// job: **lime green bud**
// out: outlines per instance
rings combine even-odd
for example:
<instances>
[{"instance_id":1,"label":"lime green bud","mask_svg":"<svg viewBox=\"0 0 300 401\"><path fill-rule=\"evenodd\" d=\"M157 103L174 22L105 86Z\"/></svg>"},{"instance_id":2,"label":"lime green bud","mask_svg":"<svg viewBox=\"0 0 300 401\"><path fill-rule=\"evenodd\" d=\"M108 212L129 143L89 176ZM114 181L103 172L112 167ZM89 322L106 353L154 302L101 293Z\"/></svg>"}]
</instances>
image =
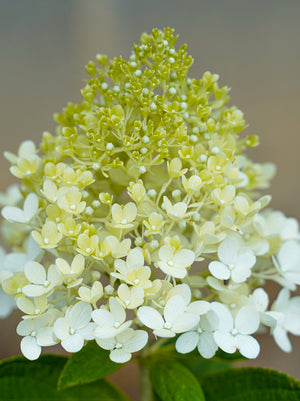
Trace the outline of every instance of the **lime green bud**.
<instances>
[{"instance_id":1,"label":"lime green bud","mask_svg":"<svg viewBox=\"0 0 300 401\"><path fill-rule=\"evenodd\" d=\"M259 145L259 137L256 135L251 135L246 138L246 145L249 147L255 147Z\"/></svg>"},{"instance_id":2,"label":"lime green bud","mask_svg":"<svg viewBox=\"0 0 300 401\"><path fill-rule=\"evenodd\" d=\"M96 65L93 61L89 61L87 65L86 66L86 70L89 75L94 76L96 72Z\"/></svg>"},{"instance_id":3,"label":"lime green bud","mask_svg":"<svg viewBox=\"0 0 300 401\"><path fill-rule=\"evenodd\" d=\"M99 64L103 66L104 67L108 66L107 65L107 56L102 54L98 54L97 53L96 58Z\"/></svg>"},{"instance_id":4,"label":"lime green bud","mask_svg":"<svg viewBox=\"0 0 300 401\"><path fill-rule=\"evenodd\" d=\"M111 194L107 193L100 193L99 196L100 202L107 205L111 205L112 203L113 198Z\"/></svg>"},{"instance_id":5,"label":"lime green bud","mask_svg":"<svg viewBox=\"0 0 300 401\"><path fill-rule=\"evenodd\" d=\"M95 94L92 89L91 87L87 86L82 90L81 89L81 93L85 101L90 102L94 99L95 95Z\"/></svg>"}]
</instances>

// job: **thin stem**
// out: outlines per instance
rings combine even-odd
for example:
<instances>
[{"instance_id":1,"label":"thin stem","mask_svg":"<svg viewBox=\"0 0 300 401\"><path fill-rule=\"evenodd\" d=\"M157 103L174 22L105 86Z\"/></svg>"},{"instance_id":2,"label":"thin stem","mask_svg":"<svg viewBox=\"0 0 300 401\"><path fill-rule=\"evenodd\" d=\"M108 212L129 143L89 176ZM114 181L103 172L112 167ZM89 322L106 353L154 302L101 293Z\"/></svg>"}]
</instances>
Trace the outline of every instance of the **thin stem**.
<instances>
[{"instance_id":1,"label":"thin stem","mask_svg":"<svg viewBox=\"0 0 300 401\"><path fill-rule=\"evenodd\" d=\"M140 367L140 381L141 401L152 401L154 400L152 387L149 375L149 373L143 361L140 361L139 365Z\"/></svg>"}]
</instances>

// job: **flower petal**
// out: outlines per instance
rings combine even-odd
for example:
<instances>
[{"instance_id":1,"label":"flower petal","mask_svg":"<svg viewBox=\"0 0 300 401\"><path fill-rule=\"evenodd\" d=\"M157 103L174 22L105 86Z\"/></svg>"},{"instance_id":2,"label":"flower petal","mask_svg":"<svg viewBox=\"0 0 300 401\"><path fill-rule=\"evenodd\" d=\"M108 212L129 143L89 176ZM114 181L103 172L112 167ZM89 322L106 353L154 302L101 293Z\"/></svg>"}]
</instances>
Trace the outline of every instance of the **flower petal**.
<instances>
[{"instance_id":1,"label":"flower petal","mask_svg":"<svg viewBox=\"0 0 300 401\"><path fill-rule=\"evenodd\" d=\"M224 352L229 353L233 353L236 351L235 338L234 336L233 336L229 333L225 331L221 331L217 330L213 335L214 339L216 343Z\"/></svg>"},{"instance_id":2,"label":"flower petal","mask_svg":"<svg viewBox=\"0 0 300 401\"><path fill-rule=\"evenodd\" d=\"M148 341L148 334L146 331L142 330L136 330L132 338L124 343L124 350L128 351L130 353L136 352L144 348Z\"/></svg>"},{"instance_id":3,"label":"flower petal","mask_svg":"<svg viewBox=\"0 0 300 401\"><path fill-rule=\"evenodd\" d=\"M173 259L174 254L174 250L172 246L168 244L162 246L159 251L159 256L160 260L166 263L171 260Z\"/></svg>"},{"instance_id":4,"label":"flower petal","mask_svg":"<svg viewBox=\"0 0 300 401\"><path fill-rule=\"evenodd\" d=\"M277 255L279 263L281 267L284 271L291 270L298 264L300 263L300 246L298 242L293 240L289 240L291 241L286 241L281 247Z\"/></svg>"},{"instance_id":5,"label":"flower petal","mask_svg":"<svg viewBox=\"0 0 300 401\"><path fill-rule=\"evenodd\" d=\"M187 331L193 328L199 323L200 318L201 317L192 313L185 313L183 314L178 316L178 318L173 322L172 326L172 330L176 333L182 333Z\"/></svg>"},{"instance_id":6,"label":"flower petal","mask_svg":"<svg viewBox=\"0 0 300 401\"><path fill-rule=\"evenodd\" d=\"M257 288L252 294L252 298L255 304L256 309L260 312L264 312L267 308L269 303L269 299L268 295L264 289L262 288Z\"/></svg>"},{"instance_id":7,"label":"flower petal","mask_svg":"<svg viewBox=\"0 0 300 401\"><path fill-rule=\"evenodd\" d=\"M70 310L66 313L66 317L68 318L70 326L71 327L75 329L79 329L84 327L85 326L90 322L92 309L91 305L82 301L80 301L73 306L72 306Z\"/></svg>"},{"instance_id":8,"label":"flower petal","mask_svg":"<svg viewBox=\"0 0 300 401\"><path fill-rule=\"evenodd\" d=\"M179 336L177 340L175 346L178 353L184 354L188 353L194 350L196 347L198 343L199 339L199 334L195 331L191 331L183 334Z\"/></svg>"},{"instance_id":9,"label":"flower petal","mask_svg":"<svg viewBox=\"0 0 300 401\"><path fill-rule=\"evenodd\" d=\"M251 270L242 266L234 266L236 267L232 270L231 275L232 280L236 283L241 283L245 281L251 274Z\"/></svg>"},{"instance_id":10,"label":"flower petal","mask_svg":"<svg viewBox=\"0 0 300 401\"><path fill-rule=\"evenodd\" d=\"M21 350L23 354L26 358L30 360L34 360L38 359L41 353L41 346L38 345L36 341L35 337L29 336L27 336L22 339L21 344Z\"/></svg>"},{"instance_id":11,"label":"flower petal","mask_svg":"<svg viewBox=\"0 0 300 401\"><path fill-rule=\"evenodd\" d=\"M24 268L24 272L26 277L31 283L36 284L43 284L46 280L46 272L43 266L40 264L34 261L30 261L25 264Z\"/></svg>"},{"instance_id":12,"label":"flower petal","mask_svg":"<svg viewBox=\"0 0 300 401\"><path fill-rule=\"evenodd\" d=\"M84 327L77 330L77 334L79 334L86 340L93 340L94 338L94 331L96 327L96 324L91 322L92 323L89 323Z\"/></svg>"},{"instance_id":13,"label":"flower petal","mask_svg":"<svg viewBox=\"0 0 300 401\"><path fill-rule=\"evenodd\" d=\"M113 326L115 322L114 318L112 314L112 313L105 309L97 309L92 312L92 318L96 324L100 327Z\"/></svg>"},{"instance_id":14,"label":"flower petal","mask_svg":"<svg viewBox=\"0 0 300 401\"><path fill-rule=\"evenodd\" d=\"M52 284L56 286L56 285L60 285L62 282L62 276L60 272L56 266L55 265L51 265L48 270L48 281L52 282L50 283Z\"/></svg>"},{"instance_id":15,"label":"flower petal","mask_svg":"<svg viewBox=\"0 0 300 401\"><path fill-rule=\"evenodd\" d=\"M211 303L211 308L217 315L219 319L219 330L228 332L232 330L233 328L233 318L231 313L229 309L224 305L218 302L215 302Z\"/></svg>"},{"instance_id":16,"label":"flower petal","mask_svg":"<svg viewBox=\"0 0 300 401\"><path fill-rule=\"evenodd\" d=\"M84 340L82 336L78 334L73 334L75 335L70 335L65 339L61 341L61 343L62 347L68 352L72 352L71 353L80 351L82 348L84 344Z\"/></svg>"},{"instance_id":17,"label":"flower petal","mask_svg":"<svg viewBox=\"0 0 300 401\"><path fill-rule=\"evenodd\" d=\"M221 280L226 280L230 278L230 272L228 268L225 264L218 261L213 261L208 265L209 270L213 276Z\"/></svg>"},{"instance_id":18,"label":"flower petal","mask_svg":"<svg viewBox=\"0 0 300 401\"><path fill-rule=\"evenodd\" d=\"M45 287L41 285L29 284L31 285L27 285L22 288L22 292L27 296L30 297L37 297L43 295L45 292Z\"/></svg>"},{"instance_id":19,"label":"flower petal","mask_svg":"<svg viewBox=\"0 0 300 401\"><path fill-rule=\"evenodd\" d=\"M44 327L37 331L37 344L41 346L50 346L55 344L59 341L55 340L54 334L54 331L52 327Z\"/></svg>"},{"instance_id":20,"label":"flower petal","mask_svg":"<svg viewBox=\"0 0 300 401\"><path fill-rule=\"evenodd\" d=\"M212 333L204 332L202 333L201 333L199 337L198 348L198 352L200 353L202 357L208 359L212 358L215 354L218 348L218 346L215 341Z\"/></svg>"},{"instance_id":21,"label":"flower petal","mask_svg":"<svg viewBox=\"0 0 300 401\"><path fill-rule=\"evenodd\" d=\"M241 354L247 358L251 359L255 359L258 355L260 351L260 346L256 339L248 335L237 335L236 338L236 344Z\"/></svg>"},{"instance_id":22,"label":"flower petal","mask_svg":"<svg viewBox=\"0 0 300 401\"><path fill-rule=\"evenodd\" d=\"M164 312L164 316L166 321L172 324L178 317L184 313L186 305L184 299L179 295L175 295L169 299L165 307Z\"/></svg>"},{"instance_id":23,"label":"flower petal","mask_svg":"<svg viewBox=\"0 0 300 401\"><path fill-rule=\"evenodd\" d=\"M174 265L177 267L183 268L187 268L189 266L193 263L195 259L195 255L193 251L186 249L181 249L175 253L173 260Z\"/></svg>"},{"instance_id":24,"label":"flower petal","mask_svg":"<svg viewBox=\"0 0 300 401\"><path fill-rule=\"evenodd\" d=\"M129 328L116 336L116 341L122 344L123 344L128 341L134 337L134 329L130 328Z\"/></svg>"},{"instance_id":25,"label":"flower petal","mask_svg":"<svg viewBox=\"0 0 300 401\"><path fill-rule=\"evenodd\" d=\"M122 323L125 321L126 317L126 313L124 309L120 303L116 298L112 297L109 300L109 302L110 310L116 322Z\"/></svg>"},{"instance_id":26,"label":"flower petal","mask_svg":"<svg viewBox=\"0 0 300 401\"><path fill-rule=\"evenodd\" d=\"M23 336L29 336L34 329L33 319L25 319L27 320L22 320L18 325L16 330L18 335Z\"/></svg>"},{"instance_id":27,"label":"flower petal","mask_svg":"<svg viewBox=\"0 0 300 401\"><path fill-rule=\"evenodd\" d=\"M23 210L22 210L19 208L11 206L7 206L3 208L1 213L4 218L10 222L12 222L25 223L26 221Z\"/></svg>"},{"instance_id":28,"label":"flower petal","mask_svg":"<svg viewBox=\"0 0 300 401\"><path fill-rule=\"evenodd\" d=\"M175 337L175 333L171 330L162 328L163 329L157 329L153 331L153 334L156 336L166 338L170 338Z\"/></svg>"},{"instance_id":29,"label":"flower petal","mask_svg":"<svg viewBox=\"0 0 300 401\"><path fill-rule=\"evenodd\" d=\"M124 211L124 217L130 222L131 222L136 218L137 212L137 208L134 202L128 202L124 207L123 213Z\"/></svg>"},{"instance_id":30,"label":"flower petal","mask_svg":"<svg viewBox=\"0 0 300 401\"><path fill-rule=\"evenodd\" d=\"M182 283L184 284L179 284L174 287L169 291L168 292L168 299L175 295L179 295L183 297L184 300L186 305L187 305L190 303L191 299L191 290L188 284Z\"/></svg>"},{"instance_id":31,"label":"flower petal","mask_svg":"<svg viewBox=\"0 0 300 401\"><path fill-rule=\"evenodd\" d=\"M294 335L300 335L300 318L299 320L300 312L300 296L297 296L290 299L286 313L285 326L286 330L290 332Z\"/></svg>"},{"instance_id":32,"label":"flower petal","mask_svg":"<svg viewBox=\"0 0 300 401\"><path fill-rule=\"evenodd\" d=\"M212 310L209 310L205 315L201 316L200 321L200 326L204 331L208 331L211 332L219 328L219 324L220 320L216 312Z\"/></svg>"},{"instance_id":33,"label":"flower petal","mask_svg":"<svg viewBox=\"0 0 300 401\"><path fill-rule=\"evenodd\" d=\"M144 258L143 254L141 250L137 248L133 248L129 253L126 260L127 260L127 264L130 269L136 269L144 265Z\"/></svg>"},{"instance_id":34,"label":"flower petal","mask_svg":"<svg viewBox=\"0 0 300 401\"><path fill-rule=\"evenodd\" d=\"M235 265L238 266L246 268L244 269L249 269L253 267L256 261L256 258L254 254L251 249L245 249L240 252L236 260L236 261Z\"/></svg>"},{"instance_id":35,"label":"flower petal","mask_svg":"<svg viewBox=\"0 0 300 401\"><path fill-rule=\"evenodd\" d=\"M292 346L287 334L286 330L278 325L277 326L272 333L275 341L279 348L283 350L284 352L288 352L288 353L292 351Z\"/></svg>"},{"instance_id":36,"label":"flower petal","mask_svg":"<svg viewBox=\"0 0 300 401\"><path fill-rule=\"evenodd\" d=\"M106 339L102 339L96 338L96 343L102 348L106 350L113 350L116 344L116 340L114 338Z\"/></svg>"},{"instance_id":37,"label":"flower petal","mask_svg":"<svg viewBox=\"0 0 300 401\"><path fill-rule=\"evenodd\" d=\"M97 338L103 339L107 339L112 338L118 335L124 331L131 325L132 321L132 320L128 321L127 321L121 325L117 328L116 328L112 326L100 327L96 327L94 331L94 336Z\"/></svg>"},{"instance_id":38,"label":"flower petal","mask_svg":"<svg viewBox=\"0 0 300 401\"><path fill-rule=\"evenodd\" d=\"M70 326L68 320L65 318L58 318L54 325L54 332L57 338L61 339L59 340L63 340L65 339L69 336L69 332Z\"/></svg>"},{"instance_id":39,"label":"flower petal","mask_svg":"<svg viewBox=\"0 0 300 401\"><path fill-rule=\"evenodd\" d=\"M200 316L201 315L205 314L210 310L210 306L209 302L205 301L198 300L193 302L186 308L186 312L191 313L193 313Z\"/></svg>"},{"instance_id":40,"label":"flower petal","mask_svg":"<svg viewBox=\"0 0 300 401\"><path fill-rule=\"evenodd\" d=\"M238 311L238 312L235 319L235 327L238 331L239 333L244 334L251 334L257 331L258 328L260 323L260 319L259 314L254 307L250 306L251 305L247 305L243 307Z\"/></svg>"},{"instance_id":41,"label":"flower petal","mask_svg":"<svg viewBox=\"0 0 300 401\"><path fill-rule=\"evenodd\" d=\"M234 264L236 260L237 256L238 248L237 242L231 238L226 238L220 245L217 253L220 260L222 262L227 265Z\"/></svg>"},{"instance_id":42,"label":"flower petal","mask_svg":"<svg viewBox=\"0 0 300 401\"><path fill-rule=\"evenodd\" d=\"M110 352L110 358L113 362L120 363L124 363L128 362L131 358L131 353L124 351L126 350L120 349L116 349Z\"/></svg>"},{"instance_id":43,"label":"flower petal","mask_svg":"<svg viewBox=\"0 0 300 401\"><path fill-rule=\"evenodd\" d=\"M23 207L25 220L28 222L32 219L37 212L38 211L39 201L38 197L34 193L30 193L25 199Z\"/></svg>"},{"instance_id":44,"label":"flower petal","mask_svg":"<svg viewBox=\"0 0 300 401\"><path fill-rule=\"evenodd\" d=\"M137 314L138 317L143 324L148 327L154 330L155 329L162 329L164 325L164 321L162 317L159 313L158 311L151 307L147 306L143 306L138 309Z\"/></svg>"},{"instance_id":45,"label":"flower petal","mask_svg":"<svg viewBox=\"0 0 300 401\"><path fill-rule=\"evenodd\" d=\"M129 288L126 284L122 283L118 288L118 295L121 300L129 300L130 298L130 292Z\"/></svg>"}]
</instances>

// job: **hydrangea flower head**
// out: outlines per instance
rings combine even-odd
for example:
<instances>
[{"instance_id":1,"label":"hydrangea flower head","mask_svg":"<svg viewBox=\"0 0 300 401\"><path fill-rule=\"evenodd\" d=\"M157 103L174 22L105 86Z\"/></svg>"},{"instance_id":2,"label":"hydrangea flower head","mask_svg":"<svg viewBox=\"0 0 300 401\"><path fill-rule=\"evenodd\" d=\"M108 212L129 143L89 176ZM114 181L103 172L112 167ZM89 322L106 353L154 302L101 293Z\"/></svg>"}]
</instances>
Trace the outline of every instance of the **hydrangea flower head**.
<instances>
[{"instance_id":1,"label":"hydrangea flower head","mask_svg":"<svg viewBox=\"0 0 300 401\"><path fill-rule=\"evenodd\" d=\"M196 348L204 358L211 358L219 348L230 354L238 350L247 358L256 358L260 348L254 335L262 325L266 326L282 349L290 352L291 345L286 333L300 334L298 324L291 322L299 311L299 298L290 296L300 283L300 236L298 222L266 207L270 200L269 196L258 197L259 189L267 189L276 169L269 163L254 163L245 154L246 148L258 145L258 137L242 132L246 127L243 112L234 106L229 106L229 87L219 85L219 75L205 72L198 78L191 77L189 71L193 61L185 44L178 46L172 28L142 34L139 45L135 45L128 60L121 57L108 61L106 56L100 54L85 67L89 76L81 92L82 98L79 103L68 103L61 113L56 114L57 129L55 135L45 131L38 147L31 141L23 141L16 154L4 153L11 165L10 171L18 180L18 184L0 196L3 217L2 236L9 251L1 256L0 283L2 287L0 316L6 316L13 303L25 314L16 331L22 336L21 350L28 359L38 359L42 347L59 343L69 352L78 352L87 341L95 340L100 347L109 351L112 361L124 363L156 337L175 337L177 352L187 353ZM267 280L275 281L284 287L270 310L267 295L262 287Z\"/></svg>"}]
</instances>

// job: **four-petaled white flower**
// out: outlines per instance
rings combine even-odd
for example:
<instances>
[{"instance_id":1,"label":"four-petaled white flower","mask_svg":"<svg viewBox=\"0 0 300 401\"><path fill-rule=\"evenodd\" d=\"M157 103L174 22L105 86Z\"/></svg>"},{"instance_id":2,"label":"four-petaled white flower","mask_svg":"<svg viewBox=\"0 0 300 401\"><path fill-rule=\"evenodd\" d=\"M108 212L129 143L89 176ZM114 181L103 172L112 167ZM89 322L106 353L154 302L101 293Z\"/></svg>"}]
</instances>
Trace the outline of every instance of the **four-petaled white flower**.
<instances>
[{"instance_id":1,"label":"four-petaled white flower","mask_svg":"<svg viewBox=\"0 0 300 401\"><path fill-rule=\"evenodd\" d=\"M158 267L166 274L176 278L184 278L187 274L187 268L195 261L195 256L194 252L188 249L182 249L176 250L169 244L162 246L159 251L159 260L157 263Z\"/></svg>"},{"instance_id":2,"label":"four-petaled white flower","mask_svg":"<svg viewBox=\"0 0 300 401\"><path fill-rule=\"evenodd\" d=\"M134 226L134 224L133 223L136 217L137 213L137 209L135 203L131 202L130 202L125 205L113 204L112 209L113 226L117 228L130 228Z\"/></svg>"},{"instance_id":3,"label":"four-petaled white flower","mask_svg":"<svg viewBox=\"0 0 300 401\"><path fill-rule=\"evenodd\" d=\"M273 259L276 267L282 277L278 281L293 290L297 289L295 284L300 285L300 243L294 240L290 240L285 242L284 242L277 254Z\"/></svg>"},{"instance_id":4,"label":"four-petaled white flower","mask_svg":"<svg viewBox=\"0 0 300 401\"><path fill-rule=\"evenodd\" d=\"M144 301L144 292L143 288L139 287L128 287L126 284L122 283L118 288L118 298L121 303L125 308L130 309L134 309L141 305Z\"/></svg>"},{"instance_id":5,"label":"four-petaled white flower","mask_svg":"<svg viewBox=\"0 0 300 401\"><path fill-rule=\"evenodd\" d=\"M103 295L103 286L101 282L99 281L95 281L92 286L91 288L82 286L78 289L78 295L79 295L78 299L82 300L82 301L96 305L96 303Z\"/></svg>"},{"instance_id":6,"label":"four-petaled white flower","mask_svg":"<svg viewBox=\"0 0 300 401\"><path fill-rule=\"evenodd\" d=\"M241 246L235 239L231 238L226 238L220 245L217 252L219 261L214 261L210 263L208 267L212 275L217 278L222 280L226 280L231 278L234 282L239 283L244 282L251 274L251 269L254 265L256 261L256 257L251 249Z\"/></svg>"},{"instance_id":7,"label":"four-petaled white flower","mask_svg":"<svg viewBox=\"0 0 300 401\"><path fill-rule=\"evenodd\" d=\"M133 248L129 253L126 259L126 263L123 259L116 259L114 265L118 273L111 273L111 275L131 285L140 287L145 289L150 288L152 284L149 279L151 275L151 270L149 266L144 266L144 257L142 251L138 248Z\"/></svg>"},{"instance_id":8,"label":"four-petaled white flower","mask_svg":"<svg viewBox=\"0 0 300 401\"><path fill-rule=\"evenodd\" d=\"M259 354L260 348L259 344L256 339L249 335L256 332L260 323L259 314L253 306L247 305L242 307L237 313L234 320L229 309L224 305L214 301L211 305L212 310L217 313L219 320L219 328L213 334L216 343L225 353L233 353L237 350L239 350L241 354L247 358L252 359L256 358Z\"/></svg>"},{"instance_id":9,"label":"four-petaled white flower","mask_svg":"<svg viewBox=\"0 0 300 401\"><path fill-rule=\"evenodd\" d=\"M17 305L20 310L26 314L27 315L23 316L24 320L26 318L35 317L40 315L46 310L47 306L47 298L45 295L41 295L43 296L35 297L32 299L30 299L24 296L18 296L16 300Z\"/></svg>"},{"instance_id":10,"label":"four-petaled white flower","mask_svg":"<svg viewBox=\"0 0 300 401\"><path fill-rule=\"evenodd\" d=\"M182 178L182 183L185 190L191 196L196 194L199 193L199 192L203 185L203 182L201 178L197 175L192 175L188 180L184 175Z\"/></svg>"},{"instance_id":11,"label":"four-petaled white flower","mask_svg":"<svg viewBox=\"0 0 300 401\"><path fill-rule=\"evenodd\" d=\"M8 288L8 284L17 284L15 279L21 275L19 273L17 277L13 274L15 273L24 266L33 253L28 248L28 253L14 252L6 254L6 253L2 247L0 247L0 284L2 284L5 289L7 293L0 287L0 319L6 318L12 311L16 307L16 303L12 295L18 292L18 287L14 289L12 288ZM23 274L23 282L27 284L27 281ZM19 292L22 292L20 287ZM33 256L36 256L35 252ZM9 279L14 278L11 280Z\"/></svg>"},{"instance_id":12,"label":"four-petaled white flower","mask_svg":"<svg viewBox=\"0 0 300 401\"><path fill-rule=\"evenodd\" d=\"M131 354L140 350L147 344L148 338L148 333L143 330L135 330L128 328L113 338L107 339L102 339L96 338L97 344L102 348L110 351L110 359L117 363L123 363L128 362L131 358Z\"/></svg>"},{"instance_id":13,"label":"four-petaled white flower","mask_svg":"<svg viewBox=\"0 0 300 401\"><path fill-rule=\"evenodd\" d=\"M294 335L300 335L300 296L290 298L290 293L288 289L284 288L280 292L276 300L273 304L270 312L265 312L269 315L276 321L275 327L271 331L272 334L276 343L283 351L287 352L291 352L292 348L291 343L288 337L289 332Z\"/></svg>"},{"instance_id":14,"label":"four-petaled white flower","mask_svg":"<svg viewBox=\"0 0 300 401\"><path fill-rule=\"evenodd\" d=\"M30 261L25 264L24 269L24 273L26 277L31 284L26 285L22 288L22 292L27 296L32 297L37 297L48 294L57 286L62 285L62 276L60 272L55 265L51 265L46 273L45 268L40 264L34 261Z\"/></svg>"},{"instance_id":15,"label":"four-petaled white flower","mask_svg":"<svg viewBox=\"0 0 300 401\"><path fill-rule=\"evenodd\" d=\"M32 360L37 360L41 353L42 346L49 346L57 344L60 341L54 336L53 324L56 318L60 316L60 311L53 309L36 318L32 318L23 320L18 324L17 328L17 332L19 335L24 337L21 341L21 350L23 354L27 359Z\"/></svg>"},{"instance_id":16,"label":"four-petaled white flower","mask_svg":"<svg viewBox=\"0 0 300 401\"><path fill-rule=\"evenodd\" d=\"M257 288L249 297L252 302L253 303L255 308L258 312L260 316L260 321L265 325L273 328L276 324L276 321L270 314L267 310L269 302L269 298L267 293L266 292L263 288Z\"/></svg>"},{"instance_id":17,"label":"four-petaled white flower","mask_svg":"<svg viewBox=\"0 0 300 401\"><path fill-rule=\"evenodd\" d=\"M62 235L62 234L58 232L57 226L54 222L50 221L47 221L42 228L41 233L37 231L32 231L32 236L41 248L48 249L55 248L61 240L63 236Z\"/></svg>"},{"instance_id":18,"label":"four-petaled white flower","mask_svg":"<svg viewBox=\"0 0 300 401\"><path fill-rule=\"evenodd\" d=\"M290 240L294 239L295 240L299 240L300 238L299 226L299 222L294 218L286 218L285 224L284 227L280 233L280 237L285 241L286 240Z\"/></svg>"},{"instance_id":19,"label":"four-petaled white flower","mask_svg":"<svg viewBox=\"0 0 300 401\"><path fill-rule=\"evenodd\" d=\"M180 295L174 295L167 302L163 312L164 318L161 315L157 310L152 307L147 306L143 306L139 308L137 313L138 317L143 324L153 330L154 335L161 337L174 337L176 334L185 332L196 326L199 323L200 315L207 312L209 307L208 302L202 301L195 301L188 305L185 299Z\"/></svg>"},{"instance_id":20,"label":"four-petaled white flower","mask_svg":"<svg viewBox=\"0 0 300 401\"><path fill-rule=\"evenodd\" d=\"M26 198L24 202L23 209L21 209L17 207L11 206L7 206L2 209L2 216L7 220L11 222L24 223L29 223L37 213L39 205L39 200L37 196L33 193L30 193Z\"/></svg>"},{"instance_id":21,"label":"four-petaled white flower","mask_svg":"<svg viewBox=\"0 0 300 401\"><path fill-rule=\"evenodd\" d=\"M180 219L184 218L185 215L187 210L187 204L184 202L178 202L173 205L172 204L169 199L165 196L163 198L163 204L165 208L167 214L171 217L175 219Z\"/></svg>"},{"instance_id":22,"label":"four-petaled white flower","mask_svg":"<svg viewBox=\"0 0 300 401\"><path fill-rule=\"evenodd\" d=\"M126 321L126 313L124 309L118 300L114 297L110 297L109 301L109 305L110 311L103 308L92 311L92 318L96 324L96 327L94 331L95 338L102 339L110 339L116 336L124 331L129 328L133 320Z\"/></svg>"},{"instance_id":23,"label":"four-petaled white flower","mask_svg":"<svg viewBox=\"0 0 300 401\"><path fill-rule=\"evenodd\" d=\"M85 260L83 256L84 255L79 254L74 257L74 258L71 264L71 266L65 259L59 258L56 259L56 266L60 272L62 274L64 283L66 283L68 288L71 288L78 285L82 282L83 278L78 278L84 270Z\"/></svg>"},{"instance_id":24,"label":"four-petaled white flower","mask_svg":"<svg viewBox=\"0 0 300 401\"><path fill-rule=\"evenodd\" d=\"M6 192L0 192L0 206L5 206L9 205L10 206L14 206L18 204L23 198L22 194L21 194L19 185L15 184L11 184L6 190Z\"/></svg>"},{"instance_id":25,"label":"four-petaled white flower","mask_svg":"<svg viewBox=\"0 0 300 401\"><path fill-rule=\"evenodd\" d=\"M121 258L127 255L128 255L129 252L131 248L131 241L129 238L123 239L125 240L119 241L114 235L110 235L106 237L105 238L103 242L107 244L110 250L111 254L114 258Z\"/></svg>"},{"instance_id":26,"label":"four-petaled white flower","mask_svg":"<svg viewBox=\"0 0 300 401\"><path fill-rule=\"evenodd\" d=\"M177 340L175 345L178 352L184 354L191 352L197 347L198 351L202 357L208 359L214 356L218 348L213 335L214 331L219 328L219 319L217 315L213 310L209 310L208 312L200 317L199 325L194 328L190 331L186 332L179 336Z\"/></svg>"},{"instance_id":27,"label":"four-petaled white flower","mask_svg":"<svg viewBox=\"0 0 300 401\"><path fill-rule=\"evenodd\" d=\"M164 224L163 217L161 214L155 213L151 213L148 219L149 220L144 220L143 223L147 229L145 232L145 235L148 236L155 234L160 233Z\"/></svg>"},{"instance_id":28,"label":"four-petaled white flower","mask_svg":"<svg viewBox=\"0 0 300 401\"><path fill-rule=\"evenodd\" d=\"M278 211L268 210L258 214L254 216L254 224L259 234L263 237L267 238L271 238L277 236L279 236L283 229L286 223L286 219L283 213Z\"/></svg>"},{"instance_id":29,"label":"four-petaled white flower","mask_svg":"<svg viewBox=\"0 0 300 401\"><path fill-rule=\"evenodd\" d=\"M217 204L222 206L230 204L233 200L235 196L236 189L233 185L229 185L221 189L222 188L217 188L213 190L211 195L214 202Z\"/></svg>"},{"instance_id":30,"label":"four-petaled white flower","mask_svg":"<svg viewBox=\"0 0 300 401\"><path fill-rule=\"evenodd\" d=\"M81 214L84 210L86 206L86 202L81 200L82 198L82 194L78 188L76 187L63 187L58 190L57 197L57 205L62 209L69 213L76 214L76 215Z\"/></svg>"},{"instance_id":31,"label":"four-petaled white flower","mask_svg":"<svg viewBox=\"0 0 300 401\"><path fill-rule=\"evenodd\" d=\"M54 333L59 340L61 340L61 344L64 349L69 352L78 352L83 346L85 340L90 340L94 339L94 333L95 323L90 322L92 309L91 305L84 302L80 301L72 306L71 306L66 310L65 317L57 319L54 325Z\"/></svg>"}]
</instances>

